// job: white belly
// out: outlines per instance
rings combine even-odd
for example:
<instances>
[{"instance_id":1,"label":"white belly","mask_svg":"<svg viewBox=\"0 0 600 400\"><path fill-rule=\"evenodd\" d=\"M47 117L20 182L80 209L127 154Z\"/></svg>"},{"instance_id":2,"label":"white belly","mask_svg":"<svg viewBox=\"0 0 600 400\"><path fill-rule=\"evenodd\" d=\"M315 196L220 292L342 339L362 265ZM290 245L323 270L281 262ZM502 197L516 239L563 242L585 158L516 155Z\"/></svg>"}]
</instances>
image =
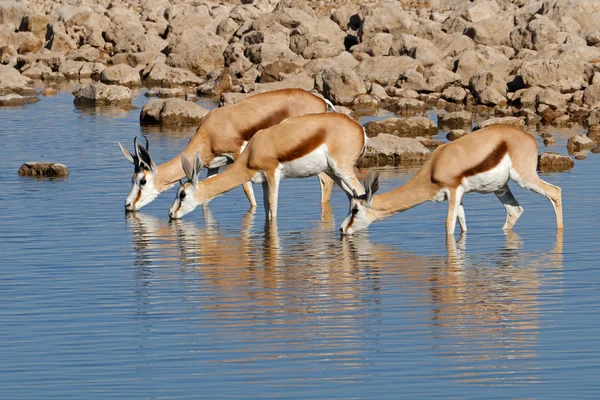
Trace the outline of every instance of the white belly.
<instances>
[{"instance_id":1,"label":"white belly","mask_svg":"<svg viewBox=\"0 0 600 400\"><path fill-rule=\"evenodd\" d=\"M461 184L466 192L471 192L488 193L496 191L505 185L508 181L510 177L510 171L512 164L510 157L507 153L497 166L488 171L471 176L463 178Z\"/></svg>"},{"instance_id":2,"label":"white belly","mask_svg":"<svg viewBox=\"0 0 600 400\"><path fill-rule=\"evenodd\" d=\"M295 160L281 163L279 170L281 178L302 178L316 175L324 171L328 168L327 155L326 156L327 149L327 145L321 145L311 153Z\"/></svg>"}]
</instances>

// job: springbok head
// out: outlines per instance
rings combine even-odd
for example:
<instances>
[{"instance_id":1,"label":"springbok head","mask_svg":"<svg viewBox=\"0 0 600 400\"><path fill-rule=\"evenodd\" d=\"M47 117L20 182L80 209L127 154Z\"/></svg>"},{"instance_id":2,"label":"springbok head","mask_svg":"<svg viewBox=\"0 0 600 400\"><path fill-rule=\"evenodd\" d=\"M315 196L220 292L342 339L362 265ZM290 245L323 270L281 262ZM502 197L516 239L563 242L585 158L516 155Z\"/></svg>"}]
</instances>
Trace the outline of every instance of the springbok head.
<instances>
[{"instance_id":1,"label":"springbok head","mask_svg":"<svg viewBox=\"0 0 600 400\"><path fill-rule=\"evenodd\" d=\"M201 158L197 152L192 162L186 155L182 153L181 158L182 166L187 178L186 182L180 182L180 186L177 192L176 197L169 211L169 215L171 219L179 219L194 210L198 205L203 204L203 200L197 200L195 196L198 190L198 182L200 173L203 167L203 163Z\"/></svg>"},{"instance_id":2,"label":"springbok head","mask_svg":"<svg viewBox=\"0 0 600 400\"><path fill-rule=\"evenodd\" d=\"M379 176L377 173L369 172L366 177L364 183L365 191L365 195L359 196L355 193L351 200L349 213L342 223L340 229L341 233L344 235L350 235L356 232L367 228L374 220L371 216L372 204L373 197L379 188L380 184Z\"/></svg>"},{"instance_id":3,"label":"springbok head","mask_svg":"<svg viewBox=\"0 0 600 400\"><path fill-rule=\"evenodd\" d=\"M138 142L136 137L134 140L134 150L135 154L130 153L121 143L118 143L124 155L134 166L134 173L132 177L132 188L125 202L125 207L126 211L137 211L155 199L160 192L155 186L154 182L159 170L149 154L148 145L148 139L144 136L146 143L145 147Z\"/></svg>"}]
</instances>

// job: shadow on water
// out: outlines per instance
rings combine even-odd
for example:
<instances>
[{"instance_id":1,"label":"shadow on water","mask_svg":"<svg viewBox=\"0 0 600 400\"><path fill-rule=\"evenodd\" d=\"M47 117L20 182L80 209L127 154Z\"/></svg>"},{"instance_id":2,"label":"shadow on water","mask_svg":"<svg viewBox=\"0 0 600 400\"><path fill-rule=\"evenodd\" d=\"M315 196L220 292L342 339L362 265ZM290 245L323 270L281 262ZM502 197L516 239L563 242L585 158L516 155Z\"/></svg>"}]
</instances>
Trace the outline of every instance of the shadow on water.
<instances>
[{"instance_id":1,"label":"shadow on water","mask_svg":"<svg viewBox=\"0 0 600 400\"><path fill-rule=\"evenodd\" d=\"M206 302L199 298L186 297L186 301L198 303L223 325L222 334L248 343L252 350L235 361L267 360L275 354L287 353L286 357L308 357L343 350L343 365L355 367L366 363L365 348L348 346L348 342L362 343L371 335L385 335L380 308L389 302L388 295L403 297L399 290L389 287L403 281L403 287L418 292L402 310L404 314L426 309L430 314L418 335L429 337L434 356L443 360L446 378L457 382L486 385L518 385L544 382L538 372L537 349L541 332L540 299L545 272L562 275L563 232L557 234L554 248L544 254L522 253L523 239L515 232L506 232L504 244L488 254L468 255L466 234L446 242L447 256L430 256L404 251L395 246L372 243L366 233L342 238L333 233L336 227L330 205L324 205L320 219L311 230L280 233L276 224L257 224L254 212L245 214L238 229L220 229L208 206L203 206L203 226L187 220L167 221L139 213L127 215L127 220L136 250L136 278L141 304L151 304L143 297L151 295L151 281L164 272L152 268L153 261L159 259L180 259L182 276L188 276L220 301ZM401 324L394 329L409 329ZM286 348L280 347L284 337ZM304 352L296 355L294 349Z\"/></svg>"}]
</instances>

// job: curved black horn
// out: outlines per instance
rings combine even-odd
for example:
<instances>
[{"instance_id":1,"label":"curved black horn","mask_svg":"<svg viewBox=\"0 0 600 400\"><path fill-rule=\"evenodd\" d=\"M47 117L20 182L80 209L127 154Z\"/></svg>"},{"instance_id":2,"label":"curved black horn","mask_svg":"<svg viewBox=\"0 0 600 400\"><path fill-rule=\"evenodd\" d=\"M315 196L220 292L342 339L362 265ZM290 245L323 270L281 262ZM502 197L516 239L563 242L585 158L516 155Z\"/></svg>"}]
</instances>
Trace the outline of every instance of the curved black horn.
<instances>
[{"instance_id":1,"label":"curved black horn","mask_svg":"<svg viewBox=\"0 0 600 400\"><path fill-rule=\"evenodd\" d=\"M134 139L134 149L135 155L139 158L137 142L137 136L135 136Z\"/></svg>"},{"instance_id":2,"label":"curved black horn","mask_svg":"<svg viewBox=\"0 0 600 400\"><path fill-rule=\"evenodd\" d=\"M146 135L143 135L143 139L144 138L146 143L145 147L148 152L149 150L149 143L148 139Z\"/></svg>"}]
</instances>

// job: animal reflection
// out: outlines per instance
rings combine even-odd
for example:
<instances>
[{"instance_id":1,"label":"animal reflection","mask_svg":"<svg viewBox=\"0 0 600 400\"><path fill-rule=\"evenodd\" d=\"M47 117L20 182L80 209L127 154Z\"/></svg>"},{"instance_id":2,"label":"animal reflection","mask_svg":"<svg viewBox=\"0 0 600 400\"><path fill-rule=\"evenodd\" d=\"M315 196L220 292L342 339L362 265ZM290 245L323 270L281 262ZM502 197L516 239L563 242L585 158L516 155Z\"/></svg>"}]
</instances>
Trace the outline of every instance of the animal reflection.
<instances>
[{"instance_id":1,"label":"animal reflection","mask_svg":"<svg viewBox=\"0 0 600 400\"><path fill-rule=\"evenodd\" d=\"M281 234L276 224L266 224L263 230L255 226L254 213L245 214L239 229L222 229L205 206L203 225L188 221L164 221L145 216L130 217L139 270L148 271L153 259L180 260L181 271L151 269L153 273L183 273L182 281L193 282L199 289L185 291L186 301L211 311L214 319L223 326L223 335L243 335L239 338L268 352L285 351L285 342L293 343L298 357L343 351L346 361L360 364L365 341L384 326L383 316L398 310L408 317L417 312L423 317L408 320L423 326L414 327L397 320L395 336L410 337L416 328L426 337L439 357L452 359L456 369L447 372L457 380L484 383L516 383L519 379L538 380L534 361L541 331L541 295L559 287L562 274L562 231L558 231L554 249L545 254L522 252L523 241L515 232L507 232L504 245L489 254L468 254L465 234L456 242L450 238L447 242L447 256L428 256L405 251L397 247L371 242L366 234L340 238L332 232L335 224L330 205L326 204L312 229ZM383 337L377 344L385 349L387 340ZM357 343L356 350L348 350L348 343ZM139 273L137 279L148 280L147 274ZM150 287L143 292L149 296Z\"/></svg>"}]
</instances>

